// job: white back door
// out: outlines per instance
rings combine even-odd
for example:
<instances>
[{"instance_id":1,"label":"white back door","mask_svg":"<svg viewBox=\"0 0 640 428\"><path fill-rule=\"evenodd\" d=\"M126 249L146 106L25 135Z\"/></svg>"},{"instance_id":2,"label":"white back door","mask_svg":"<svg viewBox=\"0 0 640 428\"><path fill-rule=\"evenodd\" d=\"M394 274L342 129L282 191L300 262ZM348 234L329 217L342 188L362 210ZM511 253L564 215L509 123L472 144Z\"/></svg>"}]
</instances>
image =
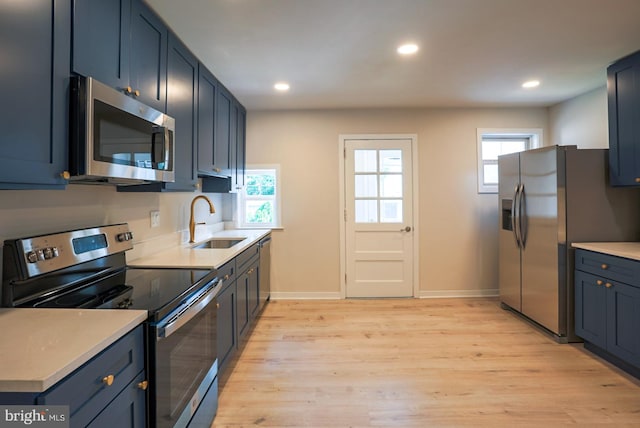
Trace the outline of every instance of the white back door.
<instances>
[{"instance_id":1,"label":"white back door","mask_svg":"<svg viewBox=\"0 0 640 428\"><path fill-rule=\"evenodd\" d=\"M413 204L412 139L344 139L345 249L345 297L409 297L414 295L413 272Z\"/></svg>"}]
</instances>

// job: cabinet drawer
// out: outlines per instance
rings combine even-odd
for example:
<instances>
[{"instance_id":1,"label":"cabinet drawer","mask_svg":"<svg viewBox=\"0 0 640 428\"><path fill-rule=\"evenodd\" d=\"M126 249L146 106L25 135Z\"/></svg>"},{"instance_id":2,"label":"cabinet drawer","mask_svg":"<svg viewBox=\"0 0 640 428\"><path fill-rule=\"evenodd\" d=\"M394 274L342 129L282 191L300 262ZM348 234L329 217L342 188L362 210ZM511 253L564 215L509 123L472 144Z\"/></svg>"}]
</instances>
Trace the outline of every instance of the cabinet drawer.
<instances>
[{"instance_id":1,"label":"cabinet drawer","mask_svg":"<svg viewBox=\"0 0 640 428\"><path fill-rule=\"evenodd\" d=\"M224 283L229 283L233 282L236 278L235 279L236 273L236 263L235 258L225 264L221 267L217 269L218 273L218 277L223 279Z\"/></svg>"},{"instance_id":2,"label":"cabinet drawer","mask_svg":"<svg viewBox=\"0 0 640 428\"><path fill-rule=\"evenodd\" d=\"M143 325L136 328L57 384L38 398L38 404L61 405L68 405L73 426L85 426L111 401L144 369L144 358ZM113 374L113 383L109 385L102 379Z\"/></svg>"},{"instance_id":3,"label":"cabinet drawer","mask_svg":"<svg viewBox=\"0 0 640 428\"><path fill-rule=\"evenodd\" d=\"M575 268L578 270L591 273L603 277L630 284L636 284L640 282L640 262L619 257L578 249L575 254Z\"/></svg>"},{"instance_id":4,"label":"cabinet drawer","mask_svg":"<svg viewBox=\"0 0 640 428\"><path fill-rule=\"evenodd\" d=\"M240 255L236 256L236 264L238 272L243 272L248 267L248 263L253 261L253 258L259 255L259 245L260 244L256 243L249 248L241 253Z\"/></svg>"}]
</instances>

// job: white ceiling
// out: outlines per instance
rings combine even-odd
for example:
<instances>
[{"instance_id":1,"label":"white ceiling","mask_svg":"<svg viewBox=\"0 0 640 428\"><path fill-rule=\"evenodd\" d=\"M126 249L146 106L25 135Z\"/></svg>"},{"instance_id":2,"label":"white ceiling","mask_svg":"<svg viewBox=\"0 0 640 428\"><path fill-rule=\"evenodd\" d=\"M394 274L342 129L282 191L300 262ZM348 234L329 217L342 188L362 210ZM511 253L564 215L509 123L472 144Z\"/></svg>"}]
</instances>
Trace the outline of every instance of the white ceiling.
<instances>
[{"instance_id":1,"label":"white ceiling","mask_svg":"<svg viewBox=\"0 0 640 428\"><path fill-rule=\"evenodd\" d=\"M549 106L606 84L606 65L640 48L640 0L181 0L147 0L197 56L248 109L494 106ZM413 58L399 57L394 50L406 40L419 44L420 50ZM281 79L290 82L291 90L284 94L274 92L273 84ZM535 78L542 82L538 89L524 90L520 85L526 80Z\"/></svg>"}]
</instances>

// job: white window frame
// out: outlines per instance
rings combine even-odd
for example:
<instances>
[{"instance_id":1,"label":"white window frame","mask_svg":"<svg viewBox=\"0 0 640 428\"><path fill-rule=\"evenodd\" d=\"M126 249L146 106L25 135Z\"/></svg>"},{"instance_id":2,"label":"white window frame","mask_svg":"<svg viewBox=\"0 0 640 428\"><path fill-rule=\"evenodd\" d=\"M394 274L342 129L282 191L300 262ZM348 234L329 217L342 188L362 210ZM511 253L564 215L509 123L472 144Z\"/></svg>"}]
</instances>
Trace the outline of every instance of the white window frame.
<instances>
[{"instance_id":1,"label":"white window frame","mask_svg":"<svg viewBox=\"0 0 640 428\"><path fill-rule=\"evenodd\" d=\"M482 145L484 139L508 139L513 138L524 139L528 139L525 150L543 147L543 129L539 128L511 129L513 128L477 128L477 165L478 193L498 193L498 184L484 184L484 164L496 162L482 159Z\"/></svg>"},{"instance_id":2,"label":"white window frame","mask_svg":"<svg viewBox=\"0 0 640 428\"><path fill-rule=\"evenodd\" d=\"M281 193L280 170L280 165L271 164L269 165L247 165L245 172L245 176L257 171L268 170L273 170L275 177L275 195L272 197L248 197L246 193L246 184L238 194L238 227L248 229L281 228ZM245 200L273 200L274 217L274 221L270 223L249 223L245 222Z\"/></svg>"}]
</instances>

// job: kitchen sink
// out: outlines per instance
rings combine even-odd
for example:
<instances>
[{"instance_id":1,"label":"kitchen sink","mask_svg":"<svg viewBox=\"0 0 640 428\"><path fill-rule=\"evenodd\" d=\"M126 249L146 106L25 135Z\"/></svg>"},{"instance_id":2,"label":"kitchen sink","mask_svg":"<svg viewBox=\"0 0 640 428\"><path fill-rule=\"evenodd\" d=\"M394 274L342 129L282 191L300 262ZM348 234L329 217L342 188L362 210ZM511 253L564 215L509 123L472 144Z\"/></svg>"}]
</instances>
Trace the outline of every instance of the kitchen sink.
<instances>
[{"instance_id":1,"label":"kitchen sink","mask_svg":"<svg viewBox=\"0 0 640 428\"><path fill-rule=\"evenodd\" d=\"M199 244L192 247L192 249L222 249L229 248L241 242L247 238L214 238Z\"/></svg>"}]
</instances>

